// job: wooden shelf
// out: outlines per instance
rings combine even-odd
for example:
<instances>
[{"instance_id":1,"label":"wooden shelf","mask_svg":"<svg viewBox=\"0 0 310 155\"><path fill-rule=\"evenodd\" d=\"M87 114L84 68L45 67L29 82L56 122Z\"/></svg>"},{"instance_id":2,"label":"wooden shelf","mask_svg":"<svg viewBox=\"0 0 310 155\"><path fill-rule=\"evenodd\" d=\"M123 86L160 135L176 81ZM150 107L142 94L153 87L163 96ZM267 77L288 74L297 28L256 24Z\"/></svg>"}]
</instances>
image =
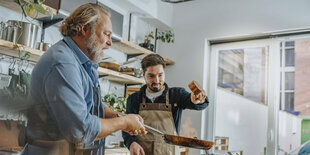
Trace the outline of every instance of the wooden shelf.
<instances>
[{"instance_id":1,"label":"wooden shelf","mask_svg":"<svg viewBox=\"0 0 310 155\"><path fill-rule=\"evenodd\" d=\"M154 53L154 52L151 51L139 46L128 41L123 40L118 42L113 42L112 48L123 52L124 53L129 55L142 54L138 56L136 57L140 59L141 59L145 57L146 55ZM175 63L174 61L167 59L169 58L164 58L167 65L174 65Z\"/></svg>"},{"instance_id":2,"label":"wooden shelf","mask_svg":"<svg viewBox=\"0 0 310 155\"><path fill-rule=\"evenodd\" d=\"M33 62L37 62L40 57L41 56L42 56L44 52L39 50L28 47L23 45L17 44L17 46L12 42L0 39L0 54L1 54L13 57L20 58L20 56L23 52L24 51L31 55L30 56L29 60Z\"/></svg>"},{"instance_id":3,"label":"wooden shelf","mask_svg":"<svg viewBox=\"0 0 310 155\"><path fill-rule=\"evenodd\" d=\"M10 9L17 12L22 14L22 11L19 5L15 2L13 1L15 0L0 0L0 6L2 6ZM49 16L49 13L46 14L46 15L39 13L37 14L39 15L34 15L30 17L35 18L40 18ZM42 4L42 7L46 9L46 8L50 8L52 11L54 15L56 15L58 11L57 10L46 5ZM35 12L34 14L36 14Z\"/></svg>"},{"instance_id":4,"label":"wooden shelf","mask_svg":"<svg viewBox=\"0 0 310 155\"><path fill-rule=\"evenodd\" d=\"M130 84L143 84L146 82L143 79L134 77L134 76L127 75L119 72L104 68L100 67L98 69L99 76L100 75L105 77L102 78L116 82Z\"/></svg>"},{"instance_id":5,"label":"wooden shelf","mask_svg":"<svg viewBox=\"0 0 310 155\"><path fill-rule=\"evenodd\" d=\"M30 55L29 61L37 62L39 60L40 56L42 56L44 52L39 50L35 49L25 46L18 44L18 46L14 45L15 44L9 41L3 40L0 39L0 54L1 54L14 57L19 58L23 51L22 49ZM143 79L138 78L118 72L108 69L100 67L98 69L99 76L100 75L104 76L104 78L115 82L126 84L143 84L145 83ZM19 46L19 50L18 48Z\"/></svg>"}]
</instances>

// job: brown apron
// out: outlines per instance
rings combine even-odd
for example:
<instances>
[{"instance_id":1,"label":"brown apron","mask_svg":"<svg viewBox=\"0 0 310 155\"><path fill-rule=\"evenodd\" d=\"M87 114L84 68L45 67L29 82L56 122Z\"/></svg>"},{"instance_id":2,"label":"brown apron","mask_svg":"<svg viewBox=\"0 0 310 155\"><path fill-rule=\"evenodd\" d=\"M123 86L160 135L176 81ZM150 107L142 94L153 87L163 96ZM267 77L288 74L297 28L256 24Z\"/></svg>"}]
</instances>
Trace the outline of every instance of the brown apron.
<instances>
[{"instance_id":1,"label":"brown apron","mask_svg":"<svg viewBox=\"0 0 310 155\"><path fill-rule=\"evenodd\" d=\"M144 124L148 125L161 131L166 134L176 135L175 123L174 122L171 110L172 108L170 103L169 105L169 96L167 92L166 97L166 103L146 103L146 100L144 96L140 105L139 111L139 115L143 118L144 122ZM173 145L168 144L164 142L162 135L157 135L149 132L145 135L141 136L137 136L137 143L139 143L143 148L146 155L175 155L177 151L177 148Z\"/></svg>"}]
</instances>

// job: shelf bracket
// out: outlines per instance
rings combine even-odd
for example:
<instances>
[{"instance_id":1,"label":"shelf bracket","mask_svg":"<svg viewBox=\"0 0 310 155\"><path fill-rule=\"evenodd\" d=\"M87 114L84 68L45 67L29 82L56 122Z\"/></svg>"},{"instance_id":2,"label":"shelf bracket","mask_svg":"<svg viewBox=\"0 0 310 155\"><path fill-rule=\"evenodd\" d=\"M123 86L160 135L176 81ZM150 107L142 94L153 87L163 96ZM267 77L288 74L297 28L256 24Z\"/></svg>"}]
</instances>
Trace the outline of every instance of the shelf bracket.
<instances>
[{"instance_id":1,"label":"shelf bracket","mask_svg":"<svg viewBox=\"0 0 310 155\"><path fill-rule=\"evenodd\" d=\"M139 53L137 54L127 54L127 61L131 58L139 56L144 54L146 53Z\"/></svg>"},{"instance_id":2,"label":"shelf bracket","mask_svg":"<svg viewBox=\"0 0 310 155\"><path fill-rule=\"evenodd\" d=\"M99 75L99 79L100 78L108 76L109 75Z\"/></svg>"},{"instance_id":3,"label":"shelf bracket","mask_svg":"<svg viewBox=\"0 0 310 155\"><path fill-rule=\"evenodd\" d=\"M128 84L125 85L129 86L136 85L141 85L141 83L132 83Z\"/></svg>"},{"instance_id":4,"label":"shelf bracket","mask_svg":"<svg viewBox=\"0 0 310 155\"><path fill-rule=\"evenodd\" d=\"M50 16L46 17L38 18L37 20L41 21L43 24L43 29L48 28L48 27L53 25L63 20L65 17L61 15L57 15L53 16L53 18L52 20Z\"/></svg>"}]
</instances>

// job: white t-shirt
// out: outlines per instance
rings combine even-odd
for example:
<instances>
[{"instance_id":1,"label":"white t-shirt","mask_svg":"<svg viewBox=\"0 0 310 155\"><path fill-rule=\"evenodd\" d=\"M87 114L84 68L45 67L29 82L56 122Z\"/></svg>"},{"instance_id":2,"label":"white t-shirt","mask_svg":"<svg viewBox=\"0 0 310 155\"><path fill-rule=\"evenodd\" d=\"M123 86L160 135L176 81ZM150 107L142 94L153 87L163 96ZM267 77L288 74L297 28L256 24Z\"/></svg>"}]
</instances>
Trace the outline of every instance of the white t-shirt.
<instances>
[{"instance_id":1,"label":"white t-shirt","mask_svg":"<svg viewBox=\"0 0 310 155\"><path fill-rule=\"evenodd\" d=\"M146 90L145 89L147 98L149 98L153 104L155 100L155 99L160 96L161 96L164 90L164 89L160 91L155 93L151 93Z\"/></svg>"}]
</instances>

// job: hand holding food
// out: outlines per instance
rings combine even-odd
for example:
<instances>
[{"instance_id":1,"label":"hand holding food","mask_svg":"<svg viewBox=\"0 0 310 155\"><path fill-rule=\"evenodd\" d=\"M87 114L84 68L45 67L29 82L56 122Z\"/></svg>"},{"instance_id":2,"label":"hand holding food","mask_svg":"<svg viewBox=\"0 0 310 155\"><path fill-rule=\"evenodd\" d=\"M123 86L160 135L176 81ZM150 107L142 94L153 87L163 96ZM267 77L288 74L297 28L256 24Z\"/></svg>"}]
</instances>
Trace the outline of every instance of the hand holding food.
<instances>
[{"instance_id":1,"label":"hand holding food","mask_svg":"<svg viewBox=\"0 0 310 155\"><path fill-rule=\"evenodd\" d=\"M192 91L191 96L191 101L195 104L203 103L204 102L206 97L206 93L196 81L192 81L188 86L191 90Z\"/></svg>"}]
</instances>

